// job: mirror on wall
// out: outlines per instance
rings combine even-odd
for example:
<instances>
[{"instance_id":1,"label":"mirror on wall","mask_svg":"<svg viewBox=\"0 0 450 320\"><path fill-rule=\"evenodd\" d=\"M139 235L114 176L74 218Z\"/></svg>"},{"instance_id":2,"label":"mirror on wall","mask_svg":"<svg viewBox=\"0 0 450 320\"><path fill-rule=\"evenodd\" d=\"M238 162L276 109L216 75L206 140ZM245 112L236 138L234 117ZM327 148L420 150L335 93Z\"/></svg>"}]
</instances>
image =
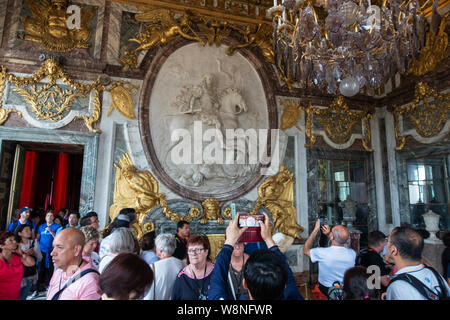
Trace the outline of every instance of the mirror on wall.
<instances>
[{"instance_id":1,"label":"mirror on wall","mask_svg":"<svg viewBox=\"0 0 450 320\"><path fill-rule=\"evenodd\" d=\"M449 172L450 158L450 154L433 156L407 160L407 169L410 217L410 222L414 228L425 228L425 224L422 215L430 210L441 216L439 224L440 230L448 230L450 227L450 214L449 210L450 200L449 192L450 186L450 177Z\"/></svg>"}]
</instances>

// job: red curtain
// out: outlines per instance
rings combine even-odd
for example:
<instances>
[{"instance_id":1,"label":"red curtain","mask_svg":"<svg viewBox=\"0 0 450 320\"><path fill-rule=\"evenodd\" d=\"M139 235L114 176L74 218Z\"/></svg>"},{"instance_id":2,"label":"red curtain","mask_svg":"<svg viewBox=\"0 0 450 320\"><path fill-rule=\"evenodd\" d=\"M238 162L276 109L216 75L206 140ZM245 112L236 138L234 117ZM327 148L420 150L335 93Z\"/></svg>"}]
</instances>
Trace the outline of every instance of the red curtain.
<instances>
[{"instance_id":1,"label":"red curtain","mask_svg":"<svg viewBox=\"0 0 450 320\"><path fill-rule=\"evenodd\" d=\"M56 214L60 208L65 208L66 204L67 192L67 188L69 168L69 155L65 153L59 153L56 160L55 171L55 176L53 184L52 193L52 203L54 207L54 211Z\"/></svg>"},{"instance_id":2,"label":"red curtain","mask_svg":"<svg viewBox=\"0 0 450 320\"><path fill-rule=\"evenodd\" d=\"M35 188L37 180L38 172L39 153L31 151L26 151L25 156L25 160L23 176L21 190L20 200L19 204L19 208L26 206L31 207L35 207Z\"/></svg>"}]
</instances>

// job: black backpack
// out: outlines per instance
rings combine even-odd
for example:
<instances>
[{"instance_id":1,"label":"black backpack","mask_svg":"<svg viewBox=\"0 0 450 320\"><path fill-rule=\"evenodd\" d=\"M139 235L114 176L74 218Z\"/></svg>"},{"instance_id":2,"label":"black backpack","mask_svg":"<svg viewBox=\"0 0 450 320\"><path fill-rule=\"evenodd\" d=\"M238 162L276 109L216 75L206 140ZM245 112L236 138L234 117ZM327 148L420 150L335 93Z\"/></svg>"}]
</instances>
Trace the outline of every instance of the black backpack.
<instances>
[{"instance_id":1,"label":"black backpack","mask_svg":"<svg viewBox=\"0 0 450 320\"><path fill-rule=\"evenodd\" d=\"M360 251L357 255L355 261L355 266L362 266L362 260L364 256L368 254L369 250L366 248L365 248L361 250Z\"/></svg>"},{"instance_id":2,"label":"black backpack","mask_svg":"<svg viewBox=\"0 0 450 320\"><path fill-rule=\"evenodd\" d=\"M396 281L400 281L400 280L408 282L412 286L423 296L428 300L450 300L449 294L448 294L445 283L440 275L437 271L430 267L425 267L432 271L438 282L440 288L440 292L436 292L429 288L422 282L415 277L407 273L400 274L394 278L390 281L389 285Z\"/></svg>"}]
</instances>

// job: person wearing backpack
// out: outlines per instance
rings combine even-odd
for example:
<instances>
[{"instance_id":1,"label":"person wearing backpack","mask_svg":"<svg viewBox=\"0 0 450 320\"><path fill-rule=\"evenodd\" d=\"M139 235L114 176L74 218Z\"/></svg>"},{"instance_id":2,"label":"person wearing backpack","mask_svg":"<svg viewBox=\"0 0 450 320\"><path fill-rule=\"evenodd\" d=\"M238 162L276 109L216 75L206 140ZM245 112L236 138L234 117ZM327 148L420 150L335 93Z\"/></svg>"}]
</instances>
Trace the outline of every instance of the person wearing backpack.
<instances>
[{"instance_id":1,"label":"person wearing backpack","mask_svg":"<svg viewBox=\"0 0 450 320\"><path fill-rule=\"evenodd\" d=\"M386 290L390 280L389 275L390 271L388 267L381 256L381 252L382 252L385 246L386 240L385 242L386 236L382 231L376 230L368 233L368 248L360 251L357 255L355 266L362 266L368 268L371 266L378 266L380 272L381 292L386 292Z\"/></svg>"},{"instance_id":2,"label":"person wearing backpack","mask_svg":"<svg viewBox=\"0 0 450 320\"><path fill-rule=\"evenodd\" d=\"M353 249L344 247L349 237L349 232L347 228L341 225L334 226L330 231L330 225L324 224L321 228L321 221L318 219L312 232L304 244L303 254L310 257L312 263L318 262L319 266L318 283L318 288L322 294L326 296L329 299L333 299L334 295L330 297L330 293L341 288L345 271L355 266L356 253ZM324 234L329 237L331 241L331 246L323 248L311 248L320 229ZM336 281L340 284L335 284Z\"/></svg>"},{"instance_id":3,"label":"person wearing backpack","mask_svg":"<svg viewBox=\"0 0 450 320\"><path fill-rule=\"evenodd\" d=\"M386 259L390 262L394 263L398 270L387 288L386 297L387 300L442 300L449 299L450 295L450 289L448 285L439 273L432 268L424 266L422 262L422 254L424 247L424 240L418 232L409 227L397 227L391 233L388 238Z\"/></svg>"}]
</instances>

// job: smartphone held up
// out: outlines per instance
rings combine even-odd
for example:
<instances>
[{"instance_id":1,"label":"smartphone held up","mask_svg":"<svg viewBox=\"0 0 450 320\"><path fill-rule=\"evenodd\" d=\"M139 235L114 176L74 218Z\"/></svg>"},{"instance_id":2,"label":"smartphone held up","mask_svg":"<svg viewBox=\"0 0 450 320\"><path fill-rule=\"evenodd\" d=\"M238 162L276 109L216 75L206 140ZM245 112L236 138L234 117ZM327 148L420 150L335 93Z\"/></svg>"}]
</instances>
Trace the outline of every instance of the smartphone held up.
<instances>
[{"instance_id":1,"label":"smartphone held up","mask_svg":"<svg viewBox=\"0 0 450 320\"><path fill-rule=\"evenodd\" d=\"M239 214L239 228L247 227L246 231L242 235L238 240L238 242L262 242L264 241L261 236L261 227L259 221L264 222L264 214L257 214L253 215L247 214Z\"/></svg>"}]
</instances>

